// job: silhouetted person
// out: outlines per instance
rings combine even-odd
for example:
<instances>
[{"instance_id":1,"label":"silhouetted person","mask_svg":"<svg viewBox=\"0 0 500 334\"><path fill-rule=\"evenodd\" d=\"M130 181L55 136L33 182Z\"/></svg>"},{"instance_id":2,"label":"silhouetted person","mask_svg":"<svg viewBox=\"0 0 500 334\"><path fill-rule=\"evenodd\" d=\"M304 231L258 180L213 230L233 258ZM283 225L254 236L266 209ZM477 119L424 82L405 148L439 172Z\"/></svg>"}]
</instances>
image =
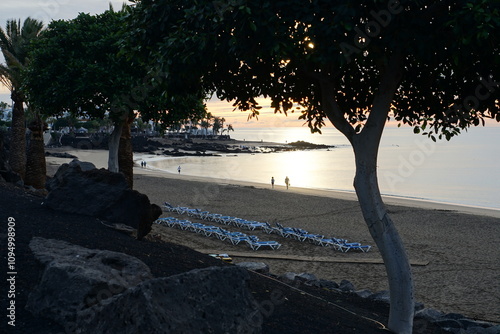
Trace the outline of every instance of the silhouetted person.
<instances>
[{"instance_id":1,"label":"silhouetted person","mask_svg":"<svg viewBox=\"0 0 500 334\"><path fill-rule=\"evenodd\" d=\"M285 179L286 188L288 189L290 184L290 181L287 175Z\"/></svg>"}]
</instances>

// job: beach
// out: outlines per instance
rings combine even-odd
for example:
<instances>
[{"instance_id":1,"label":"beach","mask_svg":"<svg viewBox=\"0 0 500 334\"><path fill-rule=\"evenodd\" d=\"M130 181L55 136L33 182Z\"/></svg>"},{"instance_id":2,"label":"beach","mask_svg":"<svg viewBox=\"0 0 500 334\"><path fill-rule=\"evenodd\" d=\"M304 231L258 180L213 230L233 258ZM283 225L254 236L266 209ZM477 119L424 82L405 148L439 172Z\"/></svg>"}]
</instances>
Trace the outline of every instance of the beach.
<instances>
[{"instance_id":1,"label":"beach","mask_svg":"<svg viewBox=\"0 0 500 334\"><path fill-rule=\"evenodd\" d=\"M320 278L339 282L344 279L351 281L357 290L368 289L375 291L387 290L387 281L384 267L381 263L380 256L370 236L354 194L292 187L288 190L279 184L273 189L266 184L193 177L181 174L172 174L142 167L136 163L133 188L149 196L151 202L160 205L166 201L173 205L199 209L231 216L301 228L311 232L345 239L374 246L368 253L355 252L341 253L332 249L271 235L258 231L250 232L263 240L275 240L283 244L278 251L261 250L254 252L244 245L235 245L189 232L155 225L152 234L157 235L164 241L181 244L202 252L233 253L239 255L233 257L234 262L247 261L261 261L268 264L272 273L281 274L286 272L311 273ZM500 318L498 303L500 295L500 275L498 246L500 239L500 211L388 197L386 204L406 247L414 275L416 300L440 311L462 313L469 317L498 322ZM80 160L93 162L99 168L106 166L107 151L78 151L66 148L57 149L77 156ZM72 159L47 157L48 171L52 175L59 165ZM153 155L135 155L136 160L152 159ZM284 258L302 257L299 259L269 259L266 255L280 256ZM245 257L246 252L263 258ZM176 216L166 211L163 216Z\"/></svg>"}]
</instances>

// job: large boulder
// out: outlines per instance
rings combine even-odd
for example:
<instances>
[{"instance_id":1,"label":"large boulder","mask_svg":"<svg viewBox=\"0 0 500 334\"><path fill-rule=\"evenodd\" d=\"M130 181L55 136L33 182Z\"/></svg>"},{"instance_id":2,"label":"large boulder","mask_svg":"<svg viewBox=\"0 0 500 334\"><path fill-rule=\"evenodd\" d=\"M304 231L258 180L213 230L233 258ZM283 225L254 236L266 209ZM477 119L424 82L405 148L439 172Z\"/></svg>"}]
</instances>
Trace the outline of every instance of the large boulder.
<instances>
[{"instance_id":1,"label":"large boulder","mask_svg":"<svg viewBox=\"0 0 500 334\"><path fill-rule=\"evenodd\" d=\"M121 196L122 192L129 188L127 183L122 174L110 172L104 169L96 169L95 165L87 162L81 162L75 159L68 164L61 165L52 179L47 182L46 187L49 193L45 204L53 209L63 211L82 214L97 215L104 211L109 205L110 198L116 198Z\"/></svg>"},{"instance_id":2,"label":"large boulder","mask_svg":"<svg viewBox=\"0 0 500 334\"><path fill-rule=\"evenodd\" d=\"M45 202L46 206L56 210L87 215L99 218L114 224L125 224L137 229L137 239L141 239L151 231L152 223L161 215L162 211L160 207L150 202L147 196L129 188L124 176L120 173L113 173L103 169L97 169L90 163L74 160L70 163L62 165L51 180L47 182L48 195Z\"/></svg>"},{"instance_id":3,"label":"large boulder","mask_svg":"<svg viewBox=\"0 0 500 334\"><path fill-rule=\"evenodd\" d=\"M110 222L127 224L137 229L137 238L140 239L149 233L151 230L152 223L162 214L162 209L155 204L151 204L147 196L136 191L130 190L122 191L121 197L116 200L103 212L99 215L102 219Z\"/></svg>"},{"instance_id":4,"label":"large boulder","mask_svg":"<svg viewBox=\"0 0 500 334\"><path fill-rule=\"evenodd\" d=\"M270 270L269 266L266 263L262 262L242 262L235 264L238 266L246 269L252 271L263 274L269 274Z\"/></svg>"},{"instance_id":5,"label":"large boulder","mask_svg":"<svg viewBox=\"0 0 500 334\"><path fill-rule=\"evenodd\" d=\"M260 333L262 316L259 314L258 305L250 294L246 284L249 276L246 270L233 266L198 269L182 274L169 277L149 280L121 294L105 300L100 304L79 313L75 328L77 333L120 333L124 334L151 333Z\"/></svg>"},{"instance_id":6,"label":"large boulder","mask_svg":"<svg viewBox=\"0 0 500 334\"><path fill-rule=\"evenodd\" d=\"M50 318L63 325L70 322L74 322L77 312L84 310L114 295L122 293L126 290L144 281L153 277L148 266L136 258L120 253L110 251L90 249L71 244L63 241L34 237L29 245L35 256L45 267L41 280L36 288L30 293L26 307L33 314Z\"/></svg>"}]
</instances>

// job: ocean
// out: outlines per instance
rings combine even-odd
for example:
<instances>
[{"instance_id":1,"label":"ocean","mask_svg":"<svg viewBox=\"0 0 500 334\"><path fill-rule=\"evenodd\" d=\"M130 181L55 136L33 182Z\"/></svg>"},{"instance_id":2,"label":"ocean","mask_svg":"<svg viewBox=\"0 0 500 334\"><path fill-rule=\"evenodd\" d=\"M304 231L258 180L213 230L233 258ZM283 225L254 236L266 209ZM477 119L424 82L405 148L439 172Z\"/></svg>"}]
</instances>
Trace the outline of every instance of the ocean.
<instances>
[{"instance_id":1,"label":"ocean","mask_svg":"<svg viewBox=\"0 0 500 334\"><path fill-rule=\"evenodd\" d=\"M435 142L425 136L413 134L412 128L404 127L387 127L384 131L379 151L378 176L381 193L385 195L470 206L500 209L500 127L489 126L472 128L449 141L443 140ZM232 138L244 141L259 141L281 143L288 143L299 140L315 143L336 146L330 149L273 153L226 155L219 157L192 157L170 158L150 162L151 165L166 172L175 173L180 164L183 174L188 175L270 184L271 177L275 178L277 185L284 185L284 179L288 175L292 187L297 187L354 192L353 181L355 168L352 148L346 138L332 127L324 127L321 134L311 134L308 128L281 127L283 128L242 128L230 133Z\"/></svg>"}]
</instances>

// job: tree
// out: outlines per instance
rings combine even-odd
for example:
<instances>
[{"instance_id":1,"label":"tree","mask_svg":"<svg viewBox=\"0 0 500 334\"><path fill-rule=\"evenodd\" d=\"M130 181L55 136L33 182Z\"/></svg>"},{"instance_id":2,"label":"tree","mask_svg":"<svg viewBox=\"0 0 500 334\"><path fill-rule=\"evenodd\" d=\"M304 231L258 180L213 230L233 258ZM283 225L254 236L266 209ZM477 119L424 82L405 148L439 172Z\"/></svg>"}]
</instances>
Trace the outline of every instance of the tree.
<instances>
[{"instance_id":1,"label":"tree","mask_svg":"<svg viewBox=\"0 0 500 334\"><path fill-rule=\"evenodd\" d=\"M234 128L233 128L232 124L228 124L227 128L222 130L222 135L224 131L227 131L228 136L229 136L229 132L232 131L234 132Z\"/></svg>"},{"instance_id":2,"label":"tree","mask_svg":"<svg viewBox=\"0 0 500 334\"><path fill-rule=\"evenodd\" d=\"M216 136L219 132L220 130L221 134L224 128L224 126L225 118L223 118L215 116L213 119L213 125L212 123L213 132Z\"/></svg>"},{"instance_id":3,"label":"tree","mask_svg":"<svg viewBox=\"0 0 500 334\"><path fill-rule=\"evenodd\" d=\"M1 101L0 104L0 117L3 117L4 112L9 108L9 105L5 102Z\"/></svg>"},{"instance_id":4,"label":"tree","mask_svg":"<svg viewBox=\"0 0 500 334\"><path fill-rule=\"evenodd\" d=\"M101 119L108 116L113 122L114 128L109 140L109 153L108 168L111 172L123 172L131 188L133 179L132 147L130 143L130 126L139 111L143 119L154 119L165 124L178 121L191 115L206 112L200 95L177 99L166 91L167 80L156 72L136 63L124 54L120 54L126 31L126 8L117 13L111 9L102 14L93 16L81 13L77 18L67 21L61 20L52 22L43 37L35 44L31 54L32 61L26 73L25 84L29 99L43 114L53 116L68 112L75 116L84 116L91 119Z\"/></svg>"},{"instance_id":5,"label":"tree","mask_svg":"<svg viewBox=\"0 0 500 334\"><path fill-rule=\"evenodd\" d=\"M54 122L53 125L53 129L57 131L61 130L66 127L73 128L75 127L78 121L76 117L74 115L68 114L68 115L61 117L56 117Z\"/></svg>"},{"instance_id":6,"label":"tree","mask_svg":"<svg viewBox=\"0 0 500 334\"><path fill-rule=\"evenodd\" d=\"M117 57L119 49L118 41L124 26L123 21L124 12L116 12L110 10L100 15L93 16L81 13L76 19L67 21L61 20L51 22L42 38L35 43L31 55L32 61L26 72L25 85L30 103L34 104L44 115L56 116L68 112L76 117L103 118L106 113L115 122L109 145L110 151L108 167L111 171L118 172L118 148L122 127L133 112L132 108L124 102L120 95L127 91L138 74L138 69L131 67L126 59Z\"/></svg>"},{"instance_id":7,"label":"tree","mask_svg":"<svg viewBox=\"0 0 500 334\"><path fill-rule=\"evenodd\" d=\"M212 125L211 119L212 121L214 118L211 113L207 113L207 114L200 122L200 127L204 129L204 137L206 138L208 135L208 130Z\"/></svg>"},{"instance_id":8,"label":"tree","mask_svg":"<svg viewBox=\"0 0 500 334\"><path fill-rule=\"evenodd\" d=\"M137 128L141 133L146 131L149 130L149 123L145 122L142 119L138 118L135 120L135 124Z\"/></svg>"},{"instance_id":9,"label":"tree","mask_svg":"<svg viewBox=\"0 0 500 334\"><path fill-rule=\"evenodd\" d=\"M33 120L29 121L28 127L30 131L30 141L28 147L26 168L25 183L32 186L37 189L44 189L46 181L46 165L43 134L47 127L39 112L33 110L31 119Z\"/></svg>"},{"instance_id":10,"label":"tree","mask_svg":"<svg viewBox=\"0 0 500 334\"><path fill-rule=\"evenodd\" d=\"M377 178L377 157L380 140L387 120L392 117L402 124L408 124L436 140L435 134L448 139L473 125L478 125L486 118L495 118L499 121L499 88L494 76L499 74L500 57L498 35L500 24L498 4L485 0L470 3L466 0L434 1L366 1L362 3L348 0L338 1L311 0L306 2L297 0L283 1L260 0L256 1L199 1L143 0L136 5L135 33L142 43L139 52L148 57L153 49L156 61L171 65L174 58L176 71L182 69L202 78L201 83L206 91L213 92L221 99L234 102L235 108L258 115L260 108L255 99L261 96L270 98L275 111L286 113L299 111L313 132L320 131L326 118L349 139L354 151L356 167L354 185L365 221L385 263L389 283L391 304L388 328L395 333L411 333L414 310L413 283L411 270L402 241L381 198Z\"/></svg>"},{"instance_id":11,"label":"tree","mask_svg":"<svg viewBox=\"0 0 500 334\"><path fill-rule=\"evenodd\" d=\"M22 72L26 65L28 57L28 49L31 42L39 37L43 29L43 22L28 17L24 22L22 26L20 21L12 20L8 20L4 31L0 26L0 45L6 64L0 64L0 80L11 92L11 96L13 103L12 118L11 137L9 155L9 163L13 171L17 172L23 180L25 178L26 168L26 131L24 110L25 94L22 88Z\"/></svg>"},{"instance_id":12,"label":"tree","mask_svg":"<svg viewBox=\"0 0 500 334\"><path fill-rule=\"evenodd\" d=\"M226 121L226 120L223 116L221 119L220 117L221 123L221 128L220 132L221 130L221 136L224 129L224 125Z\"/></svg>"}]
</instances>

